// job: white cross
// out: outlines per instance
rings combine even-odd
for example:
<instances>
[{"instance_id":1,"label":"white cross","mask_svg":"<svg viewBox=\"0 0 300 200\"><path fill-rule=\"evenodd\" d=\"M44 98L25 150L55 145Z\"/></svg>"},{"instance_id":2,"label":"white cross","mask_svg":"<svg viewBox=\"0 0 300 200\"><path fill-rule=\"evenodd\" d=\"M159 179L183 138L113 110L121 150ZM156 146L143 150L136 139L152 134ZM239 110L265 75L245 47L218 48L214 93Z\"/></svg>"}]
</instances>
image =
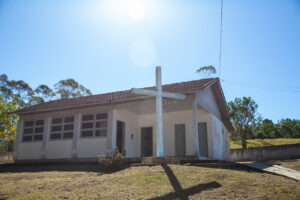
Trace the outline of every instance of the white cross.
<instances>
[{"instance_id":1,"label":"white cross","mask_svg":"<svg viewBox=\"0 0 300 200\"><path fill-rule=\"evenodd\" d=\"M179 94L167 92L163 92L162 90L161 77L161 67L157 65L156 70L156 90L141 89L133 88L132 87L132 92L135 94L139 94L151 96L155 96L156 98L156 125L157 131L156 129L157 135L157 157L162 157L164 156L163 143L163 124L162 103L162 98L184 99L187 97L183 94Z\"/></svg>"}]
</instances>

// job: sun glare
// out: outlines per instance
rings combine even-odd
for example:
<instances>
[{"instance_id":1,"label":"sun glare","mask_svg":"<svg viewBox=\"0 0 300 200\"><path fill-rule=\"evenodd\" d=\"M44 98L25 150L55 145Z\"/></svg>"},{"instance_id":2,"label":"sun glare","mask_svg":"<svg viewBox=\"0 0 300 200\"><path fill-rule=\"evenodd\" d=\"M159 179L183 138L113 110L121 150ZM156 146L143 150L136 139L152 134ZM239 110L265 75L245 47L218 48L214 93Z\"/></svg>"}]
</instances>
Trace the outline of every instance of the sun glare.
<instances>
[{"instance_id":1,"label":"sun glare","mask_svg":"<svg viewBox=\"0 0 300 200\"><path fill-rule=\"evenodd\" d=\"M145 13L145 10L144 6L140 1L136 0L131 0L127 2L127 7L126 5L128 12L129 16L134 20L139 20L143 18Z\"/></svg>"},{"instance_id":2,"label":"sun glare","mask_svg":"<svg viewBox=\"0 0 300 200\"><path fill-rule=\"evenodd\" d=\"M145 15L145 10L146 6L144 4L141 0L111 0L109 1L104 1L104 3L99 4L100 8L104 9L104 13L112 19L122 20L127 18L136 21L141 20Z\"/></svg>"}]
</instances>

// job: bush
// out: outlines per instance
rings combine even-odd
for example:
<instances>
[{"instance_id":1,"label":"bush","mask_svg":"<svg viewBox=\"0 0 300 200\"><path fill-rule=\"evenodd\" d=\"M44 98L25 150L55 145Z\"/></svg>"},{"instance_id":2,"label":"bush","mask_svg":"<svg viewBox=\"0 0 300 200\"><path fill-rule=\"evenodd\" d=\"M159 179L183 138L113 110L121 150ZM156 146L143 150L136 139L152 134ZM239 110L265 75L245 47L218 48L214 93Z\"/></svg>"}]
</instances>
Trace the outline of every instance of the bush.
<instances>
[{"instance_id":1,"label":"bush","mask_svg":"<svg viewBox=\"0 0 300 200\"><path fill-rule=\"evenodd\" d=\"M107 156L100 155L98 156L98 160L99 164L103 166L104 168L105 169L110 170L114 170L119 169L126 164L126 160L125 157L126 153L120 153L118 149L116 148L111 155L107 155Z\"/></svg>"}]
</instances>

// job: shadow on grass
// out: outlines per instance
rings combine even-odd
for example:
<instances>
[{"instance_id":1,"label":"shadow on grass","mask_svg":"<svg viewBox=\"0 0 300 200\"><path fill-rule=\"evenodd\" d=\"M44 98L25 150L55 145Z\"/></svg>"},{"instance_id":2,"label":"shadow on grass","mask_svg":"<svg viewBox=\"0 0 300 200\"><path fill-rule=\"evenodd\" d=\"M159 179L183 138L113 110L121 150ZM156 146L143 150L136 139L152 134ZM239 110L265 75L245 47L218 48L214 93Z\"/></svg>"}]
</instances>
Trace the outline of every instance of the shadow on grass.
<instances>
[{"instance_id":1,"label":"shadow on grass","mask_svg":"<svg viewBox=\"0 0 300 200\"><path fill-rule=\"evenodd\" d=\"M0 164L0 173L11 173L32 172L41 172L60 171L73 172L77 171L82 172L93 172L101 174L107 174L112 173L123 170L131 166L129 165L124 166L120 169L109 170L105 170L97 163L73 163L67 164L63 163L53 164L22 164L11 163L7 164Z\"/></svg>"},{"instance_id":2,"label":"shadow on grass","mask_svg":"<svg viewBox=\"0 0 300 200\"><path fill-rule=\"evenodd\" d=\"M164 196L151 198L151 200L173 199L178 199L178 198L182 200L187 200L190 195L193 195L201 192L206 190L213 189L221 187L221 186L218 182L214 181L213 181L206 183L201 183L197 185L190 187L186 189L183 189L175 175L169 166L165 164L160 165L163 167L175 192L171 192L165 195Z\"/></svg>"}]
</instances>

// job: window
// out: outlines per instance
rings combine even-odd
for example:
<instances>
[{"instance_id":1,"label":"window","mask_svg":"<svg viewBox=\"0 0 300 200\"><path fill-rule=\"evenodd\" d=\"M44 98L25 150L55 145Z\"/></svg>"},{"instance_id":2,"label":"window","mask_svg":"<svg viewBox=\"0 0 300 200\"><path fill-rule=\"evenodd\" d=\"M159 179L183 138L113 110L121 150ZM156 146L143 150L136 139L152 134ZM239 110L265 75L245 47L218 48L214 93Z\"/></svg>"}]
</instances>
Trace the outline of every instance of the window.
<instances>
[{"instance_id":1,"label":"window","mask_svg":"<svg viewBox=\"0 0 300 200\"><path fill-rule=\"evenodd\" d=\"M23 137L23 142L41 141L43 140L44 122L44 120L32 120L30 121L26 121L24 122Z\"/></svg>"},{"instance_id":2,"label":"window","mask_svg":"<svg viewBox=\"0 0 300 200\"><path fill-rule=\"evenodd\" d=\"M92 114L84 115L82 116L81 129L81 137L106 137L107 133L107 113L101 113L99 114Z\"/></svg>"},{"instance_id":3,"label":"window","mask_svg":"<svg viewBox=\"0 0 300 200\"><path fill-rule=\"evenodd\" d=\"M51 130L50 138L51 140L64 139L72 139L73 137L74 122L74 118L73 116L69 116L67 117L58 118L54 118L52 119Z\"/></svg>"}]
</instances>

